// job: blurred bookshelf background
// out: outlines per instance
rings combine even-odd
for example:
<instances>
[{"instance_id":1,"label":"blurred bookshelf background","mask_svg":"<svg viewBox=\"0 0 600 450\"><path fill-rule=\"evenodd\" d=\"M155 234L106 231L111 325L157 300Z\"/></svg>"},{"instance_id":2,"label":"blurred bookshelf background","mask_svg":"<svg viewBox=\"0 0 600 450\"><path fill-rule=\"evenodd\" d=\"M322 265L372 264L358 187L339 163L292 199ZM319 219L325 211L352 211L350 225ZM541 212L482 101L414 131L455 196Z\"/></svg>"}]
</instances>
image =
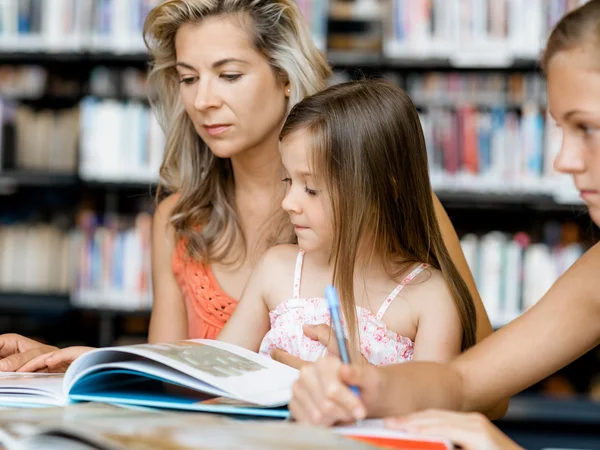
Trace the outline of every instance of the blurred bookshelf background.
<instances>
[{"instance_id":1,"label":"blurred bookshelf background","mask_svg":"<svg viewBox=\"0 0 600 450\"><path fill-rule=\"evenodd\" d=\"M145 80L147 58L140 31L145 16L159 0L0 0L0 332L18 332L57 344L113 345L144 341L151 306L150 251L151 217L164 137L147 104ZM551 165L560 144L560 132L546 115L545 82L538 65L539 53L550 29L563 14L585 1L577 0L297 0L319 45L336 71L330 83L361 77L384 77L398 82L409 94L419 109L427 141L432 183L456 227L495 329L533 305L556 279L594 242L596 229L587 216L569 177L558 176ZM596 349L532 390L554 396L600 397L599 353Z\"/></svg>"}]
</instances>

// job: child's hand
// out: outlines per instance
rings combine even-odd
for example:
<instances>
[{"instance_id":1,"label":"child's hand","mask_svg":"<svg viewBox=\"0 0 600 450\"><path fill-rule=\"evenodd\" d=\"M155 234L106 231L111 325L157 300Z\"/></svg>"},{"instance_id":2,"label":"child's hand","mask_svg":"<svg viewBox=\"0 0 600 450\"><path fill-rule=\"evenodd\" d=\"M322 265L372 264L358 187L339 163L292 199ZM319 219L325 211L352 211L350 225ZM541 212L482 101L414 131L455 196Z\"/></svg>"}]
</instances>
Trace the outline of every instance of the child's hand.
<instances>
[{"instance_id":1,"label":"child's hand","mask_svg":"<svg viewBox=\"0 0 600 450\"><path fill-rule=\"evenodd\" d=\"M326 347L328 355L339 357L339 351L337 343L330 326L323 324L312 325L306 324L302 326L304 334L311 339L319 342ZM307 364L311 364L311 363L303 360L280 349L273 349L270 354L271 358L279 362L294 368L300 369ZM360 359L361 362L367 362L365 358L361 354ZM349 345L346 340L347 349ZM356 357L352 360L355 361Z\"/></svg>"},{"instance_id":2,"label":"child's hand","mask_svg":"<svg viewBox=\"0 0 600 450\"><path fill-rule=\"evenodd\" d=\"M380 370L368 364L359 364L348 366L343 365L337 357L328 356L312 364L304 366L300 372L300 377L293 387L293 397L289 405L290 412L296 420L312 424L329 426L339 422L346 422L365 418L372 406L382 402L385 395L384 376ZM360 399L348 388L349 384L358 387L360 394Z\"/></svg>"},{"instance_id":3,"label":"child's hand","mask_svg":"<svg viewBox=\"0 0 600 450\"><path fill-rule=\"evenodd\" d=\"M297 357L292 355L281 349L276 348L270 351L270 355L272 359L286 365L299 370L304 366L312 362L305 361Z\"/></svg>"},{"instance_id":4,"label":"child's hand","mask_svg":"<svg viewBox=\"0 0 600 450\"><path fill-rule=\"evenodd\" d=\"M57 347L46 345L18 334L10 333L0 335L0 371L11 372L16 372L33 359L41 355L54 351Z\"/></svg>"},{"instance_id":5,"label":"child's hand","mask_svg":"<svg viewBox=\"0 0 600 450\"><path fill-rule=\"evenodd\" d=\"M512 441L490 422L484 415L477 413L462 413L439 410L429 410L398 418L386 419L386 427L398 429L411 433L433 435L447 439L465 450L485 449L492 450L517 450L522 448Z\"/></svg>"},{"instance_id":6,"label":"child's hand","mask_svg":"<svg viewBox=\"0 0 600 450\"><path fill-rule=\"evenodd\" d=\"M328 325L324 324L311 325L305 324L303 327L303 331L306 336L313 340L318 341L327 348L327 354L334 356L339 356L338 346L335 338L331 339L331 329ZM311 364L311 362L305 361L280 349L273 349L270 354L271 358L279 362L294 368L300 369L307 364Z\"/></svg>"},{"instance_id":7,"label":"child's hand","mask_svg":"<svg viewBox=\"0 0 600 450\"><path fill-rule=\"evenodd\" d=\"M73 346L43 354L33 359L18 370L21 372L27 372L44 371L56 373L60 373L65 372L71 363L79 356L93 349L92 347Z\"/></svg>"}]
</instances>

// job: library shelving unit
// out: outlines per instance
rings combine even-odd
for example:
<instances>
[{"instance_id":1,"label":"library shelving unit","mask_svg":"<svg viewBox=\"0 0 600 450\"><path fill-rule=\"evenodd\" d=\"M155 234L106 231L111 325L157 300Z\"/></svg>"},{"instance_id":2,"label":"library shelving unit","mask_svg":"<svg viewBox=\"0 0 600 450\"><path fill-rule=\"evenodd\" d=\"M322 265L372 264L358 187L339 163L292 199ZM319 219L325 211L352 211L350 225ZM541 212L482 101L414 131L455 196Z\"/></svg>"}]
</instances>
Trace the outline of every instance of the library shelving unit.
<instances>
[{"instance_id":1,"label":"library shelving unit","mask_svg":"<svg viewBox=\"0 0 600 450\"><path fill-rule=\"evenodd\" d=\"M61 2L4 0L0 5L0 247L0 332L20 332L61 344L107 345L144 339L151 302L149 287L148 219L152 212L163 139L145 101L144 75L148 59L141 41L141 22L153 2L138 0ZM369 0L343 1L298 0L319 47L324 50L335 71L332 83L360 77L383 77L396 81L408 92L420 112L428 146L433 188L447 210L462 239L464 249L495 327L499 327L535 302L551 282L587 247L596 232L568 179L555 174L551 166L561 136L546 116L544 79L538 65L539 52L546 35L558 18L581 1L525 0ZM570 401L566 406L557 401L537 400L513 407L504 425L518 436L526 417L533 417L544 432L558 424L600 426L600 413L586 402ZM595 350L534 390L586 393L600 388L591 366L599 362ZM519 286L509 292L499 289L502 284ZM115 262L121 260L134 270L129 272ZM513 271L500 268L510 260ZM547 276L541 278L537 268L544 267ZM552 418L543 411L557 412Z\"/></svg>"}]
</instances>

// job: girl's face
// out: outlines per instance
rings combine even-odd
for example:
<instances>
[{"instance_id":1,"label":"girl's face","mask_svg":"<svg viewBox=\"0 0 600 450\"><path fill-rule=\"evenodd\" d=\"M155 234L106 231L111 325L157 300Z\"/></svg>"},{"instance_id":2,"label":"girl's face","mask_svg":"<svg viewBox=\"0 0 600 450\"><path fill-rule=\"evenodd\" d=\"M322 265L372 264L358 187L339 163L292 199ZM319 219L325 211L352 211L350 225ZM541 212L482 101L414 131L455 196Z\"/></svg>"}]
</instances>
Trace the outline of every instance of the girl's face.
<instances>
[{"instance_id":1,"label":"girl's face","mask_svg":"<svg viewBox=\"0 0 600 450\"><path fill-rule=\"evenodd\" d=\"M297 236L299 246L306 251L321 251L330 252L333 242L332 223L326 207L328 196L324 188L317 183L311 172L309 164L311 136L302 130L288 135L280 144L282 162L285 172L286 194L281 206L289 215Z\"/></svg>"},{"instance_id":2,"label":"girl's face","mask_svg":"<svg viewBox=\"0 0 600 450\"><path fill-rule=\"evenodd\" d=\"M215 155L222 158L227 158L271 142L276 145L279 131L286 113L288 85L277 77L265 58L254 46L248 33L243 27L241 21L231 17L210 17L197 24L185 24L177 32L175 42L177 62L176 69L179 76L181 101L197 132Z\"/></svg>"},{"instance_id":3,"label":"girl's face","mask_svg":"<svg viewBox=\"0 0 600 450\"><path fill-rule=\"evenodd\" d=\"M562 130L563 139L560 151L555 160L554 166L557 171L572 175L576 187L588 208L590 216L596 224L600 226L600 71L589 63L595 60L587 49L576 48L571 50L559 52L551 57L547 70L549 110L552 116Z\"/></svg>"}]
</instances>

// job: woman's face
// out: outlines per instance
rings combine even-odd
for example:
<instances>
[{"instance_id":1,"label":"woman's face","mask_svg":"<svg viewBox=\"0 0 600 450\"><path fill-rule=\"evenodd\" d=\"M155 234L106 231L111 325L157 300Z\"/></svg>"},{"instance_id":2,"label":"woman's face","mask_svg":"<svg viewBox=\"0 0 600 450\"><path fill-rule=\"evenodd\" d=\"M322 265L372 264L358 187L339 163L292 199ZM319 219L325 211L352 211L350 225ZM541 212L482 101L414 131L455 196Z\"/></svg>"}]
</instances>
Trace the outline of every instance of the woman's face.
<instances>
[{"instance_id":1,"label":"woman's face","mask_svg":"<svg viewBox=\"0 0 600 450\"><path fill-rule=\"evenodd\" d=\"M575 48L571 50L559 52L551 57L547 70L548 88L548 100L550 113L562 130L563 139L560 151L555 160L554 165L557 171L572 175L576 187L588 208L590 216L596 224L600 226L600 71L591 64L595 61L589 49Z\"/></svg>"},{"instance_id":2,"label":"woman's face","mask_svg":"<svg viewBox=\"0 0 600 450\"><path fill-rule=\"evenodd\" d=\"M178 30L175 41L177 63L176 68L179 75L181 99L186 112L192 121L197 132L215 155L222 158L227 158L272 142L276 147L279 130L286 115L288 84L277 77L265 58L254 46L250 36L239 19L232 17L210 17L197 24L185 24Z\"/></svg>"}]
</instances>

